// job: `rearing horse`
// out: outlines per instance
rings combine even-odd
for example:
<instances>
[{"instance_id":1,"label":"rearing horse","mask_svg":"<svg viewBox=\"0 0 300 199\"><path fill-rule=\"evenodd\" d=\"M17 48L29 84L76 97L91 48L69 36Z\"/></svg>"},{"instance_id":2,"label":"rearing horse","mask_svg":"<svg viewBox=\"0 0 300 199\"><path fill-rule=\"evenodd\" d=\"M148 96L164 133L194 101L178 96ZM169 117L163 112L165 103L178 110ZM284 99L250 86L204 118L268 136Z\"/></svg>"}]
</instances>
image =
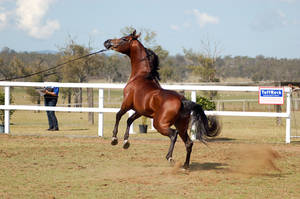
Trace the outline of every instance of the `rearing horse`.
<instances>
[{"instance_id":1,"label":"rearing horse","mask_svg":"<svg viewBox=\"0 0 300 199\"><path fill-rule=\"evenodd\" d=\"M201 106L193 102L186 99L181 95L174 91L164 89L160 86L158 69L159 61L157 55L152 51L143 46L138 39L140 35L136 35L136 30L131 34L118 39L110 39L104 42L105 47L127 55L131 61L131 74L123 92L124 97L120 111L116 115L116 119L111 144L115 146L118 142L117 136L119 121L124 114L131 109L136 112L128 118L126 131L124 137L124 141L123 148L126 149L131 145L128 140L129 136L129 128L133 121L142 116L142 115L153 119L154 126L161 134L170 138L171 142L166 158L168 161L172 161L172 155L178 133L185 144L187 153L184 168L188 168L193 144L187 132L188 130L190 118L192 112L192 117L195 128L196 137L203 141L205 135L210 137L218 135L218 124L217 120L213 119L209 122ZM173 124L177 129L170 128Z\"/></svg>"}]
</instances>

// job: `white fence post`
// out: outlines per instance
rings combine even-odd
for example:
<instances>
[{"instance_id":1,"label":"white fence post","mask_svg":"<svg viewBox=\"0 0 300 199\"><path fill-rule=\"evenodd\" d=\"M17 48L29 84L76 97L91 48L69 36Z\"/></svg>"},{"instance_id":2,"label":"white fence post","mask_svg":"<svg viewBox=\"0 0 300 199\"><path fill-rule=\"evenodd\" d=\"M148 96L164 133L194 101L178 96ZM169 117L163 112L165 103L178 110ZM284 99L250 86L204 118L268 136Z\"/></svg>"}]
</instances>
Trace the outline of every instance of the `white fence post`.
<instances>
[{"instance_id":1,"label":"white fence post","mask_svg":"<svg viewBox=\"0 0 300 199\"><path fill-rule=\"evenodd\" d=\"M287 92L286 105L286 112L288 116L286 119L286 143L290 143L291 133L291 123L290 119L291 109L291 93L289 92Z\"/></svg>"},{"instance_id":2,"label":"white fence post","mask_svg":"<svg viewBox=\"0 0 300 199\"><path fill-rule=\"evenodd\" d=\"M191 91L191 101L196 102L196 91Z\"/></svg>"},{"instance_id":3,"label":"white fence post","mask_svg":"<svg viewBox=\"0 0 300 199\"><path fill-rule=\"evenodd\" d=\"M151 119L151 130L155 130L153 122L153 119Z\"/></svg>"},{"instance_id":4,"label":"white fence post","mask_svg":"<svg viewBox=\"0 0 300 199\"><path fill-rule=\"evenodd\" d=\"M133 126L134 126L134 123L132 123L129 130L129 134L135 134ZM128 113L129 117L131 117L134 113L134 111L133 110L129 110Z\"/></svg>"},{"instance_id":5,"label":"white fence post","mask_svg":"<svg viewBox=\"0 0 300 199\"><path fill-rule=\"evenodd\" d=\"M101 137L103 136L103 113L101 112L99 112L98 117L98 136ZM103 89L99 89L99 103L98 101L99 105L99 109L102 109L104 106L104 93Z\"/></svg>"},{"instance_id":6,"label":"white fence post","mask_svg":"<svg viewBox=\"0 0 300 199\"><path fill-rule=\"evenodd\" d=\"M195 132L195 127L193 124L191 127L191 133L192 131L191 136L191 140L196 140L196 136L194 132ZM196 91L191 91L191 101L196 102Z\"/></svg>"},{"instance_id":7,"label":"white fence post","mask_svg":"<svg viewBox=\"0 0 300 199\"><path fill-rule=\"evenodd\" d=\"M10 110L6 109L4 112L4 123L5 127L4 127L5 129L4 130L5 134L9 134L10 130ZM11 87L7 86L5 88L5 100L4 104L5 106L9 106L10 102L10 88Z\"/></svg>"}]
</instances>

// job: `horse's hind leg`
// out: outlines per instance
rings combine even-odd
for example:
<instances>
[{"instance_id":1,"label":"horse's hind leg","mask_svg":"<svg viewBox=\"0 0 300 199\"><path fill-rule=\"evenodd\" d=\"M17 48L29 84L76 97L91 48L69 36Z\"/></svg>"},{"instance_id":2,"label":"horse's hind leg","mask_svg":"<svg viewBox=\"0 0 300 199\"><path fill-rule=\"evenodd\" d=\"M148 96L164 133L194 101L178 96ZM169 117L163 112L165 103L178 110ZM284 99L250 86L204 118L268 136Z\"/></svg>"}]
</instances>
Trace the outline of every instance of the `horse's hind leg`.
<instances>
[{"instance_id":1,"label":"horse's hind leg","mask_svg":"<svg viewBox=\"0 0 300 199\"><path fill-rule=\"evenodd\" d=\"M185 162L183 166L185 169L189 168L190 158L192 150L193 145L193 141L190 138L187 132L189 121L189 117L180 117L175 124L176 127L179 131L179 135L185 144L187 155L186 153L186 158Z\"/></svg>"},{"instance_id":2,"label":"horse's hind leg","mask_svg":"<svg viewBox=\"0 0 300 199\"><path fill-rule=\"evenodd\" d=\"M185 144L187 155L186 153L186 158L185 162L183 166L186 169L190 168L189 167L190 159L191 151L192 153L193 142L190 138L188 134L187 133L186 131L184 134L180 134L180 136L184 142Z\"/></svg>"},{"instance_id":3,"label":"horse's hind leg","mask_svg":"<svg viewBox=\"0 0 300 199\"><path fill-rule=\"evenodd\" d=\"M170 142L170 146L168 152L166 156L166 158L169 162L173 162L172 156L176 141L177 141L178 131L170 128L169 131L171 131L170 135L169 133Z\"/></svg>"},{"instance_id":4,"label":"horse's hind leg","mask_svg":"<svg viewBox=\"0 0 300 199\"><path fill-rule=\"evenodd\" d=\"M128 110L126 109L121 109L116 115L116 120L114 128L113 133L111 144L114 145L118 144L118 140L117 136L119 123L121 118Z\"/></svg>"},{"instance_id":5,"label":"horse's hind leg","mask_svg":"<svg viewBox=\"0 0 300 199\"><path fill-rule=\"evenodd\" d=\"M127 126L126 131L124 135L124 142L123 147L124 149L128 149L130 145L129 140L128 142L129 135L129 131L130 127L134 120L138 119L138 118L142 116L138 113L136 111L132 116L128 118L127 122Z\"/></svg>"},{"instance_id":6,"label":"horse's hind leg","mask_svg":"<svg viewBox=\"0 0 300 199\"><path fill-rule=\"evenodd\" d=\"M162 125L162 123L161 122L157 122L157 120L154 120L154 126L161 134L169 137L170 139L170 146L168 152L166 156L166 158L169 162L173 162L172 156L175 145L177 139L178 133L178 131L169 127L170 125L171 124Z\"/></svg>"}]
</instances>

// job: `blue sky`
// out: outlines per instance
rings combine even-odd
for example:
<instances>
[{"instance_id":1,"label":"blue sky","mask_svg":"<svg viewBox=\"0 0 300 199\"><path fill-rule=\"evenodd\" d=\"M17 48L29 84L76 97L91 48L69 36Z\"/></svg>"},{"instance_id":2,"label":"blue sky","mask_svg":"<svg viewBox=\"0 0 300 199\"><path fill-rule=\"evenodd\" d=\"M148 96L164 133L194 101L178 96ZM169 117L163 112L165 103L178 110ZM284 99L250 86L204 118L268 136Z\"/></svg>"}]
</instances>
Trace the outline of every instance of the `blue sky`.
<instances>
[{"instance_id":1,"label":"blue sky","mask_svg":"<svg viewBox=\"0 0 300 199\"><path fill-rule=\"evenodd\" d=\"M95 50L103 49L103 43L106 39L120 36L120 30L126 26L135 27L138 31L144 28L157 32L156 42L173 55L178 54L183 54L183 48L192 49L197 52L202 52L205 47L202 43L207 41L211 42L211 49L216 45L220 56L230 55L235 56L247 56L254 57L258 55L263 55L267 57L288 58L300 58L300 0L175 0L45 0L0 0L0 49L5 46L18 51L56 50L66 44L69 34L77 43L88 46L89 41Z\"/></svg>"}]
</instances>

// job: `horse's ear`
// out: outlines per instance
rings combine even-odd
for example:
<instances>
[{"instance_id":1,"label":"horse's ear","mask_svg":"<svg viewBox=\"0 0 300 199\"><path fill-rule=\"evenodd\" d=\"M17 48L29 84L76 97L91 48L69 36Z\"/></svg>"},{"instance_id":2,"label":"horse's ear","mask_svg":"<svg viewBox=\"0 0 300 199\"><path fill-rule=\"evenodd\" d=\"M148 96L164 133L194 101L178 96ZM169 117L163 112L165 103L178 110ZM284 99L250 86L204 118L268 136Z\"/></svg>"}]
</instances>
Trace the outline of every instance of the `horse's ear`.
<instances>
[{"instance_id":1,"label":"horse's ear","mask_svg":"<svg viewBox=\"0 0 300 199\"><path fill-rule=\"evenodd\" d=\"M136 30L134 29L133 33L131 35L135 37L136 35Z\"/></svg>"},{"instance_id":2,"label":"horse's ear","mask_svg":"<svg viewBox=\"0 0 300 199\"><path fill-rule=\"evenodd\" d=\"M135 35L135 39L137 39L141 36L141 32L137 35Z\"/></svg>"},{"instance_id":3,"label":"horse's ear","mask_svg":"<svg viewBox=\"0 0 300 199\"><path fill-rule=\"evenodd\" d=\"M133 33L131 35L133 39L138 39L140 37L141 33L140 32L137 36L136 34L136 30L134 29Z\"/></svg>"}]
</instances>

